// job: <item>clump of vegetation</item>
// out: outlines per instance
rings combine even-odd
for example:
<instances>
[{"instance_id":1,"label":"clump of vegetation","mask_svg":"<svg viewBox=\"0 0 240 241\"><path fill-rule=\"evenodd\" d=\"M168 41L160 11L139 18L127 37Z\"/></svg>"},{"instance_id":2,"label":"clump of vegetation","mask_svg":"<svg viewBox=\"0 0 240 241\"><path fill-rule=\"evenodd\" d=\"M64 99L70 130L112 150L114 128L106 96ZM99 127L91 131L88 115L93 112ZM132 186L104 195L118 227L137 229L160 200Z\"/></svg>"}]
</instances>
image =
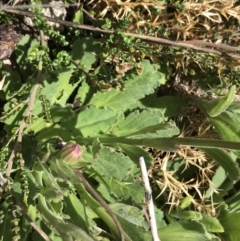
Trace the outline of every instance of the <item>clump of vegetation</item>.
<instances>
[{"instance_id":1,"label":"clump of vegetation","mask_svg":"<svg viewBox=\"0 0 240 241\"><path fill-rule=\"evenodd\" d=\"M121 240L143 241L152 239L150 227L152 216L146 209L153 197L156 216L157 233L161 240L175 240L177 235L179 240L236 240L240 233L233 221L239 217L239 132L238 71L239 53L237 31L240 13L238 1L204 1L200 3L188 1L111 1L93 0L87 3L53 6L53 15L47 15L46 9L43 15L41 6L37 6L31 11L6 8L1 11L0 19L5 36L0 38L0 55L2 59L0 72L1 105L0 200L0 240ZM144 188L138 160L144 156L152 189L150 193ZM24 6L24 0L16 6ZM10 63L4 60L10 57ZM32 20L27 22L26 16Z\"/></svg>"}]
</instances>

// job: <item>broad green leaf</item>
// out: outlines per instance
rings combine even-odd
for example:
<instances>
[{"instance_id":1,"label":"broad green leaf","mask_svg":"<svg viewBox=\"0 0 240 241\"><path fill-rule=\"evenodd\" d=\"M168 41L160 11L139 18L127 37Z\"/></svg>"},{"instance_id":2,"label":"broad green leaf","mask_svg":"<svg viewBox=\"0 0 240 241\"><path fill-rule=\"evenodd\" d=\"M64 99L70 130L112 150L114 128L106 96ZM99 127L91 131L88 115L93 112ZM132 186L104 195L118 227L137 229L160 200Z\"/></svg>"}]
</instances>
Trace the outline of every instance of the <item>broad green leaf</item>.
<instances>
[{"instance_id":1,"label":"broad green leaf","mask_svg":"<svg viewBox=\"0 0 240 241\"><path fill-rule=\"evenodd\" d=\"M113 130L114 135L119 136L123 136L130 135L134 133L138 133L141 129L161 123L164 121L164 117L163 117L161 112L154 112L147 110L140 112L137 110L128 115L126 118L122 117L117 124L113 127L112 132Z\"/></svg>"},{"instance_id":2,"label":"broad green leaf","mask_svg":"<svg viewBox=\"0 0 240 241\"><path fill-rule=\"evenodd\" d=\"M100 149L98 153L96 153L96 161L94 165L92 165L92 168L100 175L102 175L109 179L113 179L121 181L127 178L129 174L127 173L129 172L131 168L132 162L129 158L129 157L125 156L122 154L115 152L109 148L105 147L104 147Z\"/></svg>"},{"instance_id":3,"label":"broad green leaf","mask_svg":"<svg viewBox=\"0 0 240 241\"><path fill-rule=\"evenodd\" d=\"M144 200L145 195L143 186L142 186L138 183L131 177L129 179L122 181L118 181L114 179L112 177L108 179L108 178L103 177L100 179L101 178L96 178L104 187L104 189L101 185L98 189L102 194L102 195L107 192L108 192L109 199L113 198L113 196L115 200L126 200L130 198L136 203L138 204L142 204ZM109 193L110 194L112 195L110 197Z\"/></svg>"},{"instance_id":4,"label":"broad green leaf","mask_svg":"<svg viewBox=\"0 0 240 241\"><path fill-rule=\"evenodd\" d=\"M206 114L210 116L211 117L215 117L219 115L229 107L229 106L232 102L235 94L236 88L236 86L232 86L227 94L223 97L217 99L211 100L199 99L198 101L200 108L202 108Z\"/></svg>"},{"instance_id":5,"label":"broad green leaf","mask_svg":"<svg viewBox=\"0 0 240 241\"><path fill-rule=\"evenodd\" d=\"M132 209L131 206L128 208L129 214L129 216L123 208L123 207L127 208L127 205L116 203L118 204L111 204L110 207L112 208L121 224L122 228L129 238L129 240L134 241L142 241L151 240L151 234L150 232L145 230L147 226L146 225L144 221L141 213L137 212L136 213L137 209L136 208ZM140 227L143 226L145 227L145 229Z\"/></svg>"},{"instance_id":6,"label":"broad green leaf","mask_svg":"<svg viewBox=\"0 0 240 241\"><path fill-rule=\"evenodd\" d=\"M79 63L83 69L87 72L89 71L92 65L96 60L96 54L100 52L101 50L100 44L91 37L87 37L85 38L81 38L74 42L72 49L72 56L73 60L79 62Z\"/></svg>"},{"instance_id":7,"label":"broad green leaf","mask_svg":"<svg viewBox=\"0 0 240 241\"><path fill-rule=\"evenodd\" d=\"M164 117L171 117L179 115L182 111L185 105L186 106L189 102L190 101L186 98L173 96L168 96L156 97L159 96L155 93L148 95L141 99L129 105L128 108L130 110L143 109L160 112L161 111L164 115Z\"/></svg>"},{"instance_id":8,"label":"broad green leaf","mask_svg":"<svg viewBox=\"0 0 240 241\"><path fill-rule=\"evenodd\" d=\"M89 104L95 105L99 107L104 107L106 106L111 107L117 110L127 110L129 105L149 94L153 93L155 88L157 88L160 84L164 84L166 81L164 74L157 71L152 64L148 61L143 61L142 64L143 71L140 75L136 75L129 78L126 82L125 88L123 91L115 89L113 89L107 92L99 92L94 95Z\"/></svg>"},{"instance_id":9,"label":"broad green leaf","mask_svg":"<svg viewBox=\"0 0 240 241\"><path fill-rule=\"evenodd\" d=\"M18 43L15 50L15 53L17 57L16 61L17 61L19 69L20 72L24 81L27 81L30 77L32 80L32 77L33 63L29 61L29 56L30 58L30 59L34 59L36 57L38 58L38 56L33 57L30 57L30 54L34 53L33 55L39 55L40 52L37 49L40 45L39 41L37 39L29 37L31 36L29 35L24 35L24 36Z\"/></svg>"},{"instance_id":10,"label":"broad green leaf","mask_svg":"<svg viewBox=\"0 0 240 241\"><path fill-rule=\"evenodd\" d=\"M176 236L178 241L220 241L220 239L212 234L208 233L203 225L196 221L179 221L157 230L160 237L161 241L176 241Z\"/></svg>"},{"instance_id":11,"label":"broad green leaf","mask_svg":"<svg viewBox=\"0 0 240 241\"><path fill-rule=\"evenodd\" d=\"M201 148L206 154L212 158L222 166L232 180L236 180L239 179L240 175L240 170L233 158L225 151L220 149L206 148Z\"/></svg>"},{"instance_id":12,"label":"broad green leaf","mask_svg":"<svg viewBox=\"0 0 240 241\"><path fill-rule=\"evenodd\" d=\"M224 229L224 233L220 235L226 240L229 241L239 241L240 233L239 223L240 217L240 213L235 212L229 213L229 212L224 215L225 216L221 216L220 215L219 220Z\"/></svg>"},{"instance_id":13,"label":"broad green leaf","mask_svg":"<svg viewBox=\"0 0 240 241\"><path fill-rule=\"evenodd\" d=\"M149 225L146 221L141 210L136 207L128 205L121 203L113 203L109 205L110 207L114 212L116 214L120 217L137 226L140 227L145 228L143 229L147 230L149 229Z\"/></svg>"},{"instance_id":14,"label":"broad green leaf","mask_svg":"<svg viewBox=\"0 0 240 241\"><path fill-rule=\"evenodd\" d=\"M44 83L44 87L41 93L46 99L47 102L48 100L50 105L57 103L61 105L65 105L70 96L75 88L77 87L78 83L79 82L74 83L70 83L70 79L74 70L74 66L72 63L72 65L66 68L62 68L61 70L57 71L58 77L55 79L46 76L45 79Z\"/></svg>"},{"instance_id":15,"label":"broad green leaf","mask_svg":"<svg viewBox=\"0 0 240 241\"><path fill-rule=\"evenodd\" d=\"M161 138L170 137L181 134L178 128L174 122L170 121L166 123L162 123L154 126L151 126L141 129L137 132L130 135L129 134L129 138L138 139L142 139Z\"/></svg>"},{"instance_id":16,"label":"broad green leaf","mask_svg":"<svg viewBox=\"0 0 240 241\"><path fill-rule=\"evenodd\" d=\"M52 121L56 123L57 122L67 122L72 119L75 115L75 114L72 109L74 107L70 104L66 104L65 106L62 106L58 104L53 104L50 109L50 113Z\"/></svg>"},{"instance_id":17,"label":"broad green leaf","mask_svg":"<svg viewBox=\"0 0 240 241\"><path fill-rule=\"evenodd\" d=\"M212 217L206 214L202 213L202 219L198 222L202 223L208 232L219 233L225 232L224 231L224 230L218 219L214 217Z\"/></svg>"},{"instance_id":18,"label":"broad green leaf","mask_svg":"<svg viewBox=\"0 0 240 241\"><path fill-rule=\"evenodd\" d=\"M110 133L112 126L116 123L118 118L118 114L113 110L109 108L104 108L100 109L95 107L96 106L90 106L81 111L77 116L66 123L61 124L64 129L66 129L66 131L71 132L76 135L80 135L77 133L80 132L83 137L92 137L96 136L101 133ZM74 131L75 128L78 131Z\"/></svg>"}]
</instances>

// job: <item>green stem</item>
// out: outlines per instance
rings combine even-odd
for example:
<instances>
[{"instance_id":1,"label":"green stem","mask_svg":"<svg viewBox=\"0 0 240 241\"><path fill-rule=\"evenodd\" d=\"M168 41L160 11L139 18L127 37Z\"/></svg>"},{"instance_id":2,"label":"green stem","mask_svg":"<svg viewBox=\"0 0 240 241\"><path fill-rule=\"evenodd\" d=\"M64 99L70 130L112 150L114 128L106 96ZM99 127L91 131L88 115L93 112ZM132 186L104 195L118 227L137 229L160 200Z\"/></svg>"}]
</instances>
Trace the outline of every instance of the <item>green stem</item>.
<instances>
[{"instance_id":1,"label":"green stem","mask_svg":"<svg viewBox=\"0 0 240 241\"><path fill-rule=\"evenodd\" d=\"M186 138L163 138L141 139L133 139L122 137L98 137L99 141L103 144L110 144L117 143L142 146L153 147L168 151L177 151L179 145L196 146L194 147L205 148L230 149L231 150L240 150L240 143L238 142L226 141L222 140L210 139ZM77 137L75 140L80 144L86 144L84 145L92 144L95 138L89 138Z\"/></svg>"}]
</instances>

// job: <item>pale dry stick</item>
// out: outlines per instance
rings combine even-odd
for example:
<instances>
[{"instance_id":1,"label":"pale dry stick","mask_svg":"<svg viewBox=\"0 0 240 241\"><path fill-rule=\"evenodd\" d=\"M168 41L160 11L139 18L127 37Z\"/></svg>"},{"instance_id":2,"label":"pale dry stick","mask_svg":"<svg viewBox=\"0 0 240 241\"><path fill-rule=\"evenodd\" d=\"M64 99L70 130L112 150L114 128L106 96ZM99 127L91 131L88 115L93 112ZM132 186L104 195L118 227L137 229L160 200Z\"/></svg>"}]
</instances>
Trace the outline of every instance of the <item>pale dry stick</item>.
<instances>
[{"instance_id":1,"label":"pale dry stick","mask_svg":"<svg viewBox=\"0 0 240 241\"><path fill-rule=\"evenodd\" d=\"M146 203L148 207L148 212L150 225L153 239L153 241L161 241L158 235L157 228L156 220L155 215L154 206L151 193L152 193L148 177L148 174L144 158L142 157L139 158L139 163L142 175L142 177L146 194L145 195Z\"/></svg>"},{"instance_id":2,"label":"pale dry stick","mask_svg":"<svg viewBox=\"0 0 240 241\"><path fill-rule=\"evenodd\" d=\"M197 46L183 41L173 41L165 39L146 35L131 33L127 32L123 32L123 34L130 37L134 37L138 39L140 39L146 42L149 42L157 44L163 44L177 47L181 47L193 49L204 52L214 54L221 56L225 56L223 52L213 49L206 48L200 47ZM27 11L20 10L14 9L3 9L3 11L15 14L24 15L24 16L33 17L40 16L44 18L49 21L75 28L88 30L108 34L113 34L117 32L114 30L106 30L88 25L82 24L73 23L69 21L66 21L53 18L37 14ZM224 53L226 54L230 57L237 59L240 59L240 55L233 55L229 53ZM214 44L217 49L219 44Z\"/></svg>"},{"instance_id":3,"label":"pale dry stick","mask_svg":"<svg viewBox=\"0 0 240 241\"><path fill-rule=\"evenodd\" d=\"M21 151L21 146L23 135L24 130L26 123L26 119L30 117L34 106L34 103L38 88L41 86L40 79L41 81L42 62L42 58L41 60L42 54L42 52L41 51L40 58L38 68L38 73L36 79L36 83L34 86L30 95L28 109L27 107L26 113L21 122L19 127L18 136L17 140L9 158L7 164L6 176L9 177L10 177L11 172L13 164L13 160L16 155L16 152ZM41 43L43 46L44 42L44 37L42 32L40 32Z\"/></svg>"},{"instance_id":4,"label":"pale dry stick","mask_svg":"<svg viewBox=\"0 0 240 241\"><path fill-rule=\"evenodd\" d=\"M188 40L186 41L181 41L179 42L185 43L189 43L195 45L201 45L208 46L220 49L225 49L223 50L231 51L235 52L236 51L240 52L240 48L235 46L230 46L226 44L218 44L210 42L208 42L201 40Z\"/></svg>"}]
</instances>

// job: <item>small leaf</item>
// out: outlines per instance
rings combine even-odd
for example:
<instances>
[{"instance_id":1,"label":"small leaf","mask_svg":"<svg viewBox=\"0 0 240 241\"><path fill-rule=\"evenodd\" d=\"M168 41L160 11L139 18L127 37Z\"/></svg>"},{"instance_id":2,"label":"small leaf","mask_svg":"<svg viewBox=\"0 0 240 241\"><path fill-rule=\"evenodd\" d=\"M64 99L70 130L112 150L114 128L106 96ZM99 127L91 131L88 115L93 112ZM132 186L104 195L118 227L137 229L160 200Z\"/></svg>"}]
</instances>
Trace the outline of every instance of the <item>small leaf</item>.
<instances>
[{"instance_id":1,"label":"small leaf","mask_svg":"<svg viewBox=\"0 0 240 241\"><path fill-rule=\"evenodd\" d=\"M208 115L211 117L215 117L219 115L229 107L229 106L232 102L235 94L236 88L236 86L232 86L229 91L224 97L212 100L206 100L202 99L198 100L199 105L204 111Z\"/></svg>"},{"instance_id":2,"label":"small leaf","mask_svg":"<svg viewBox=\"0 0 240 241\"><path fill-rule=\"evenodd\" d=\"M190 206L192 202L193 198L192 196L189 196L185 197L181 203L180 208L183 209L184 209Z\"/></svg>"}]
</instances>

